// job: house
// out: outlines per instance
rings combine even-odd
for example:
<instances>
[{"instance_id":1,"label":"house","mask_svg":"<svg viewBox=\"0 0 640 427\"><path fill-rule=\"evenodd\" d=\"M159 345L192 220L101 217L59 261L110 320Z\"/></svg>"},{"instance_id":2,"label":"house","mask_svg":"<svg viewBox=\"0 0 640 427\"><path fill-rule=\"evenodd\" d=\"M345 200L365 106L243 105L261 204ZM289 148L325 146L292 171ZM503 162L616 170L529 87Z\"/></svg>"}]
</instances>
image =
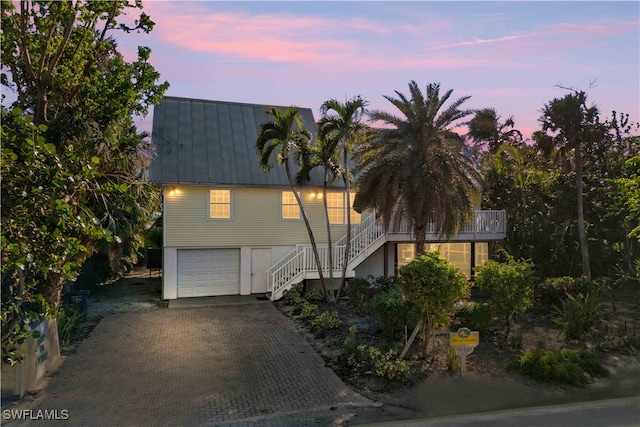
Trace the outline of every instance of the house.
<instances>
[{"instance_id":1,"label":"house","mask_svg":"<svg viewBox=\"0 0 640 427\"><path fill-rule=\"evenodd\" d=\"M163 299L171 299L201 296L267 294L275 301L293 284L301 281L319 279L307 232L283 168L277 166L267 173L260 168L255 147L259 126L271 118L265 112L266 105L259 105L169 97L164 97L154 109L152 138L157 151L150 168L150 181L161 184L163 193ZM398 267L413 258L413 237L410 229L385 230L373 214L362 214L352 211L352 242L347 271L348 277L393 275ZM429 245L436 247L470 277L473 266L488 258L488 241L505 238L505 211L475 211L474 220L452 239L444 243L433 233L428 234ZM328 258L321 175L319 170L307 184L298 188L324 263ZM341 260L345 245L347 207L343 185L337 183L327 195L335 261ZM311 109L300 108L306 128L313 132L315 121ZM334 276L339 277L342 265L337 261Z\"/></svg>"}]
</instances>

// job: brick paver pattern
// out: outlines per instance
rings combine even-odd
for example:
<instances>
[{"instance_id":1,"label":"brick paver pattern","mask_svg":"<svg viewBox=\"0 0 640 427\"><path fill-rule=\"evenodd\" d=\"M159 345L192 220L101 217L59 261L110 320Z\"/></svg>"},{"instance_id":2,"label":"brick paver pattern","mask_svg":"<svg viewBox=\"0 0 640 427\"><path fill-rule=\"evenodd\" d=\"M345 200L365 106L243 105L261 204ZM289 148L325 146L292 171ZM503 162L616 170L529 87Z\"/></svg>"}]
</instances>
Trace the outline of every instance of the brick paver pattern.
<instances>
[{"instance_id":1,"label":"brick paver pattern","mask_svg":"<svg viewBox=\"0 0 640 427\"><path fill-rule=\"evenodd\" d=\"M371 407L374 403L354 392L341 381L301 335L295 332L291 323L269 303L243 305L159 310L150 312L114 314L103 319L28 408L34 410L68 410L69 420L54 423L59 425L180 426L219 425L321 425L340 417L340 412ZM46 425L32 420L28 425Z\"/></svg>"}]
</instances>

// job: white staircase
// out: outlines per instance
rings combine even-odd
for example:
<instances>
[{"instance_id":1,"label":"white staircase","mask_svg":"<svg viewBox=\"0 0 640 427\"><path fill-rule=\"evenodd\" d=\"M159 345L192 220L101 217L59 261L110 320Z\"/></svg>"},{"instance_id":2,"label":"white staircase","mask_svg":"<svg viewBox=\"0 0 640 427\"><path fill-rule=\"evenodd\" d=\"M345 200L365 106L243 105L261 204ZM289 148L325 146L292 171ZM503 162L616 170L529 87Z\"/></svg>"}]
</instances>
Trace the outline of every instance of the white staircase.
<instances>
[{"instance_id":1,"label":"white staircase","mask_svg":"<svg viewBox=\"0 0 640 427\"><path fill-rule=\"evenodd\" d=\"M306 279L319 278L317 266L311 245L298 245L295 249L275 264L267 271L268 285L267 293L272 301L280 299L285 291L290 289L292 285ZM384 244L386 240L385 233L380 220L376 220L376 215L372 214L352 228L350 248L347 267L348 276L353 274L353 269ZM332 255L334 267L334 277L338 277L342 271L346 241L346 235L332 245ZM328 245L317 245L324 277L329 277Z\"/></svg>"}]
</instances>

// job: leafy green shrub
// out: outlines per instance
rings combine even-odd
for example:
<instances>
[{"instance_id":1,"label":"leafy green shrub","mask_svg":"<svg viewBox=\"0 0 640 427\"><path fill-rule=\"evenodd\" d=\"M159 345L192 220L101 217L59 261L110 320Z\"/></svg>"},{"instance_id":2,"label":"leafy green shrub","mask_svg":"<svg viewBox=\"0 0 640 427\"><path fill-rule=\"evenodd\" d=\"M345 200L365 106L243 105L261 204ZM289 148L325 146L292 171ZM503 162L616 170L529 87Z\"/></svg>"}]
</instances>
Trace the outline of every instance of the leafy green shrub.
<instances>
[{"instance_id":1,"label":"leafy green shrub","mask_svg":"<svg viewBox=\"0 0 640 427\"><path fill-rule=\"evenodd\" d=\"M598 376L607 375L607 371L602 366L596 355L583 350L557 349L550 349L535 349L524 353L516 360L508 365L508 369L518 372L537 381L547 383L552 382L566 384L583 387L587 382L585 372L593 376Z\"/></svg>"},{"instance_id":2,"label":"leafy green shrub","mask_svg":"<svg viewBox=\"0 0 640 427\"><path fill-rule=\"evenodd\" d=\"M398 353L396 349L388 349L385 353L379 348L356 343L355 336L356 329L353 325L349 330L349 335L343 344L340 360L343 368L347 370L350 376L355 377L366 375L373 375L389 381L398 380L406 378L409 372L409 365L403 360L398 360Z\"/></svg>"},{"instance_id":3,"label":"leafy green shrub","mask_svg":"<svg viewBox=\"0 0 640 427\"><path fill-rule=\"evenodd\" d=\"M379 276L374 278L370 278L371 285L375 290L383 292L397 287L398 280L398 276Z\"/></svg>"},{"instance_id":4,"label":"leafy green shrub","mask_svg":"<svg viewBox=\"0 0 640 427\"><path fill-rule=\"evenodd\" d=\"M628 334L611 334L604 336L603 341L597 344L596 347L597 351L605 353L618 353L630 356L635 356L637 353L637 349L640 348L640 337L632 334Z\"/></svg>"},{"instance_id":5,"label":"leafy green shrub","mask_svg":"<svg viewBox=\"0 0 640 427\"><path fill-rule=\"evenodd\" d=\"M57 315L58 331L59 342L63 346L68 346L79 331L79 328L82 316L80 310L71 305L65 305L59 308Z\"/></svg>"},{"instance_id":6,"label":"leafy green shrub","mask_svg":"<svg viewBox=\"0 0 640 427\"><path fill-rule=\"evenodd\" d=\"M328 331L339 328L342 323L341 319L336 311L330 312L326 311L321 313L317 316L311 321L311 328L314 333L317 337L324 337Z\"/></svg>"},{"instance_id":7,"label":"leafy green shrub","mask_svg":"<svg viewBox=\"0 0 640 427\"><path fill-rule=\"evenodd\" d=\"M430 252L415 258L407 264L400 268L399 287L405 299L411 301L417 318L421 318L424 322L423 331L422 354L426 357L430 336L436 328L448 326L455 311L455 304L458 300L468 297L469 285L465 277L456 266L450 263L437 252Z\"/></svg>"},{"instance_id":8,"label":"leafy green shrub","mask_svg":"<svg viewBox=\"0 0 640 427\"><path fill-rule=\"evenodd\" d=\"M533 264L525 260L516 261L513 257L505 252L507 262L501 263L491 260L476 268L475 283L482 292L490 296L490 303L496 315L504 317L509 327L511 325L513 316L522 314L532 305L534 277Z\"/></svg>"},{"instance_id":9,"label":"leafy green shrub","mask_svg":"<svg viewBox=\"0 0 640 427\"><path fill-rule=\"evenodd\" d=\"M371 314L371 301L376 290L368 279L362 278L355 278L348 281L345 292L349 299L350 304L356 307L361 314Z\"/></svg>"},{"instance_id":10,"label":"leafy green shrub","mask_svg":"<svg viewBox=\"0 0 640 427\"><path fill-rule=\"evenodd\" d=\"M581 293L584 294L592 292L604 285L596 281L589 280L583 276L578 278L567 276L562 277L547 278L535 287L535 300L537 304L546 307L551 307L562 303L565 298L566 292L575 296Z\"/></svg>"},{"instance_id":11,"label":"leafy green shrub","mask_svg":"<svg viewBox=\"0 0 640 427\"><path fill-rule=\"evenodd\" d=\"M485 303L481 303L470 302L461 306L455 317L459 319L463 326L475 331L479 331L480 335L484 337L489 331L494 315L492 305Z\"/></svg>"},{"instance_id":12,"label":"leafy green shrub","mask_svg":"<svg viewBox=\"0 0 640 427\"><path fill-rule=\"evenodd\" d=\"M404 326L415 322L414 316L412 316L412 308L411 303L404 298L397 287L393 287L379 293L373 297L371 305L374 311L378 316L383 336L388 339L395 339L398 333L404 331Z\"/></svg>"},{"instance_id":13,"label":"leafy green shrub","mask_svg":"<svg viewBox=\"0 0 640 427\"><path fill-rule=\"evenodd\" d=\"M577 340L594 326L599 319L599 310L602 305L600 299L599 292L595 292L577 296L566 293L566 297L560 306L553 306L552 317L553 322L561 326L566 340Z\"/></svg>"},{"instance_id":14,"label":"leafy green shrub","mask_svg":"<svg viewBox=\"0 0 640 427\"><path fill-rule=\"evenodd\" d=\"M374 367L374 372L376 376L388 380L398 380L406 378L409 371L409 365L403 360L399 360L397 352L393 350L383 353L376 348L376 352L373 352L370 357L375 360Z\"/></svg>"},{"instance_id":15,"label":"leafy green shrub","mask_svg":"<svg viewBox=\"0 0 640 427\"><path fill-rule=\"evenodd\" d=\"M304 297L305 299L310 302L321 302L325 300L325 294L322 288L315 288L305 293Z\"/></svg>"},{"instance_id":16,"label":"leafy green shrub","mask_svg":"<svg viewBox=\"0 0 640 427\"><path fill-rule=\"evenodd\" d=\"M460 357L455 351L451 346L447 347L447 366L448 370L455 372L461 371L460 370Z\"/></svg>"},{"instance_id":17,"label":"leafy green shrub","mask_svg":"<svg viewBox=\"0 0 640 427\"><path fill-rule=\"evenodd\" d=\"M302 298L301 294L303 287L302 283L292 285L291 289L286 290L283 294L283 300L287 305L291 305L295 306L301 303Z\"/></svg>"},{"instance_id":18,"label":"leafy green shrub","mask_svg":"<svg viewBox=\"0 0 640 427\"><path fill-rule=\"evenodd\" d=\"M304 318L309 318L314 316L318 308L318 305L309 303L308 301L304 301L301 305L300 311L300 315Z\"/></svg>"}]
</instances>

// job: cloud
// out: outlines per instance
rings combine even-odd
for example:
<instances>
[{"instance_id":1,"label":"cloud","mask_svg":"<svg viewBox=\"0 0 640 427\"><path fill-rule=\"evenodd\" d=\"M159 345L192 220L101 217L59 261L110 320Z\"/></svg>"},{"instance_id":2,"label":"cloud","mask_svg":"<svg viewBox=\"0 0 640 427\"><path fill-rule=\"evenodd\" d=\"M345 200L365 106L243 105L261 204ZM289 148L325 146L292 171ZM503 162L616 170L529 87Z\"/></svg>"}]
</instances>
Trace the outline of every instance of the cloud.
<instances>
[{"instance_id":1,"label":"cloud","mask_svg":"<svg viewBox=\"0 0 640 427\"><path fill-rule=\"evenodd\" d=\"M268 13L256 14L244 12L212 11L198 4L164 2L151 4L150 15L157 24L153 34L164 42L195 53L211 55L216 61L228 64L239 63L262 63L299 65L311 69L324 68L361 70L365 72L376 72L411 68L421 70L451 68L466 68L479 65L479 60L466 57L421 54L414 47L416 41L426 38L425 30L416 25L406 24L396 26L360 17L301 16L282 13Z\"/></svg>"},{"instance_id":2,"label":"cloud","mask_svg":"<svg viewBox=\"0 0 640 427\"><path fill-rule=\"evenodd\" d=\"M527 49L521 51L529 55L539 51L549 52L550 41L557 47L564 44L564 35L571 38L571 47L576 47L576 42L582 39L582 43L588 43L588 39L592 37L613 37L628 33L629 30L636 31L640 21L636 21L608 23L558 23L544 26L535 31L514 34L491 38L477 38L451 43L429 46L423 49L424 52L450 50L457 48L462 48L483 46L500 45L514 51L526 44Z\"/></svg>"},{"instance_id":3,"label":"cloud","mask_svg":"<svg viewBox=\"0 0 640 427\"><path fill-rule=\"evenodd\" d=\"M306 17L283 14L251 14L244 12L212 12L198 4L182 4L178 7L175 3L163 3L158 4L148 3L152 5L151 16L158 24L154 32L164 41L191 51L216 55L228 60L280 62L301 64L319 62L343 61L357 56L359 51L358 46L346 37L341 37L337 34L353 31L382 35L388 32L387 28L362 18L356 18L340 21L331 18L315 17Z\"/></svg>"}]
</instances>

